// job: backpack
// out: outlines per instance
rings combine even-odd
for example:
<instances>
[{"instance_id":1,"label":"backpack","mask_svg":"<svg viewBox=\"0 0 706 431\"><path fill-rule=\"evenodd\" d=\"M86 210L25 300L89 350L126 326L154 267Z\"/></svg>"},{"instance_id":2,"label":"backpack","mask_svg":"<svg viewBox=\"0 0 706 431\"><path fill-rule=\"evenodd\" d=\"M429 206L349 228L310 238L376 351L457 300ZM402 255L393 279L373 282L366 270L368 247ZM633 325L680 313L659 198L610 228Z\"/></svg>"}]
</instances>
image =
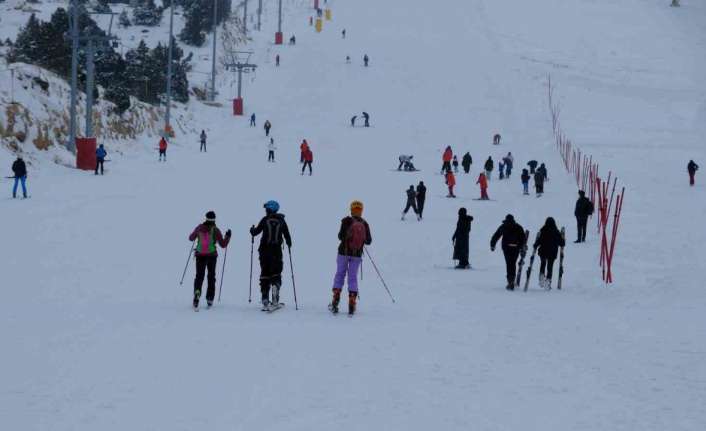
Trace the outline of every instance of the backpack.
<instances>
[{"instance_id":1,"label":"backpack","mask_svg":"<svg viewBox=\"0 0 706 431\"><path fill-rule=\"evenodd\" d=\"M271 217L265 220L265 228L263 232L263 243L269 245L278 245L280 242L281 233L282 229L282 220L278 217Z\"/></svg>"},{"instance_id":2,"label":"backpack","mask_svg":"<svg viewBox=\"0 0 706 431\"><path fill-rule=\"evenodd\" d=\"M357 252L362 251L364 245L367 237L366 228L364 222L356 218L352 218L352 221L348 229L346 237L346 246L349 251Z\"/></svg>"},{"instance_id":3,"label":"backpack","mask_svg":"<svg viewBox=\"0 0 706 431\"><path fill-rule=\"evenodd\" d=\"M591 215L594 213L595 207L594 209L594 204L590 201L588 201L588 205L589 215Z\"/></svg>"}]
</instances>

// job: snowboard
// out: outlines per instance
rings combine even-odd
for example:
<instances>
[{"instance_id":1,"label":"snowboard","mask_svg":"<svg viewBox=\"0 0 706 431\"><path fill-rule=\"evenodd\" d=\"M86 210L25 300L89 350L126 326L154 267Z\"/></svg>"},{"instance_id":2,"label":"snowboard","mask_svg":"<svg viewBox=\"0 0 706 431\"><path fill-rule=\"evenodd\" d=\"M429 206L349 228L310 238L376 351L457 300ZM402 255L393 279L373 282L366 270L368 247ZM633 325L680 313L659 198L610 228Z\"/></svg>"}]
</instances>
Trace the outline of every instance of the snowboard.
<instances>
[{"instance_id":1,"label":"snowboard","mask_svg":"<svg viewBox=\"0 0 706 431\"><path fill-rule=\"evenodd\" d=\"M526 278L523 291L524 289L525 293L528 289L533 263L534 262L537 250L538 249L534 248L527 268L526 274ZM536 236L537 239L539 235L539 231Z\"/></svg>"}]
</instances>

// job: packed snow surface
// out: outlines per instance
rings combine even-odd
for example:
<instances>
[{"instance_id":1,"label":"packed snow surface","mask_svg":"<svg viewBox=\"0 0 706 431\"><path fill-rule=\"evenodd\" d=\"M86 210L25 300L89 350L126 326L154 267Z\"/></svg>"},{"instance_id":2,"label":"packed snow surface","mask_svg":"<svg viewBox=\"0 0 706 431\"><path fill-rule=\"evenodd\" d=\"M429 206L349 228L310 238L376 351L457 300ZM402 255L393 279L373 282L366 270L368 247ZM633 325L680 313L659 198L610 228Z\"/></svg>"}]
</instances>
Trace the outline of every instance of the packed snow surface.
<instances>
[{"instance_id":1,"label":"packed snow surface","mask_svg":"<svg viewBox=\"0 0 706 431\"><path fill-rule=\"evenodd\" d=\"M706 294L703 287L706 200L702 177L689 189L685 166L690 157L704 165L706 8L702 2L682 0L682 8L668 8L665 0L538 0L358 1L330 0L333 18L319 35L308 24L309 2L286 2L285 39L296 33L296 46L272 46L276 17L272 8L249 48L259 69L246 79L246 114L257 113L258 127L248 128L247 117L231 116L232 83L220 86L221 108L192 103L194 127L209 134L208 153L198 153L197 136L178 136L170 145L167 163L157 163L156 141L110 158L105 177L49 164L29 169L30 200L9 200L8 180L3 180L1 269L2 277L0 421L7 430L701 430L706 422ZM548 72L556 84L564 131L627 188L611 287L600 282L595 217L590 223L588 244L566 247L564 291L538 289L536 263L529 292L505 292L503 254L489 251L489 238L508 212L534 235L547 216L554 216L573 241L576 185L563 170L553 143L546 97ZM263 215L262 203L277 198L290 225L299 310L295 311L289 262L285 264L282 310L268 316L257 307L257 255L253 277L253 304L247 303L250 254L249 227ZM363 200L374 242L369 250L397 301L393 305L366 258L358 314L352 319L326 311L335 264L338 224L353 199ZM186 237L212 208L221 229L234 229L225 267L222 300L211 311L191 312L193 260L183 286L178 285L190 245ZM451 271L451 237L461 205L473 215L470 271ZM491 202L478 202L477 173L489 154L496 160L511 150L517 163L512 180L490 181ZM458 174L457 199L448 199L439 169L444 146L474 156L471 175ZM522 196L518 168L531 159L547 162L550 179L541 198ZM423 179L428 187L425 219L400 221L405 189ZM300 176L298 144L306 137L314 153L314 176ZM277 163L266 162L265 118L272 121ZM394 172L400 153L413 154L419 173ZM350 116L370 111L372 128L349 127ZM490 145L496 131L504 136L500 147ZM370 68L361 66L364 53L370 56Z\"/></svg>"}]
</instances>

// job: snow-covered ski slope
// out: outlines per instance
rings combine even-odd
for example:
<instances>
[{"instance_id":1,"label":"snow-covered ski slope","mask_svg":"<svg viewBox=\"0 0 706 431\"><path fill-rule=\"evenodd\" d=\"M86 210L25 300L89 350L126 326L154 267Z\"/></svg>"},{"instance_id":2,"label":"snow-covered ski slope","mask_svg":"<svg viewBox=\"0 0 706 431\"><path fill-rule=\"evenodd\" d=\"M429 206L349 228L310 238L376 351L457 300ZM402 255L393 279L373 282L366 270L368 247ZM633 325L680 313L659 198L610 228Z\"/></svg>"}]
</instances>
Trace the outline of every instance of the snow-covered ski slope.
<instances>
[{"instance_id":1,"label":"snow-covered ski slope","mask_svg":"<svg viewBox=\"0 0 706 431\"><path fill-rule=\"evenodd\" d=\"M705 202L702 177L689 189L685 169L689 157L704 165L706 8L701 2L684 0L680 9L666 7L667 1L493 0L404 1L330 0L334 19L317 35L309 25L305 2L287 4L285 40L294 31L298 45L273 47L269 43L277 19L270 15L252 45L259 70L246 87L246 111L258 113L258 128L249 128L245 118L232 118L229 108L193 107L195 127L210 134L208 154L199 154L196 136L179 136L169 149L168 163L158 164L156 151L113 157L104 177L47 165L29 178L31 200L2 199L2 277L0 423L7 430L700 430L706 422L705 298L702 282ZM578 145L616 173L628 190L614 265L614 286L600 284L595 224L592 220L587 245L567 247L564 291L541 292L534 278L529 292L505 292L503 255L489 252L489 238L507 212L534 234L547 216L554 216L573 241L575 185L563 171L552 141L545 86L547 72L552 74L562 106L562 127ZM282 296L288 307L269 316L248 302L249 227L260 219L267 199L279 199L292 231L299 311L294 310L288 262ZM338 223L352 199L362 199L374 239L370 250L398 302L392 305L366 259L358 314L352 319L327 312L336 251ZM190 246L186 237L208 209L215 209L221 229L233 228L220 304L210 311L190 312L192 267L183 286L177 285ZM522 196L518 168L510 181L489 183L492 202L479 202L475 178L485 157L497 158L512 150L518 166L533 158L548 163L549 178L543 198ZM471 238L471 271L451 271L451 237L460 205L475 217ZM448 199L439 170L444 146L474 155L472 176L458 175L457 200ZM424 222L399 221L406 187L423 179L429 188ZM306 137L314 152L314 176L299 176L298 143ZM278 148L276 164L267 164L263 120L270 119ZM421 172L409 174L393 172L398 153L412 153ZM372 128L349 128L349 117L363 110L372 113ZM222 87L220 96L226 105L235 88ZM494 132L504 135L501 147L489 145ZM370 55L372 67L362 68L363 53ZM274 68L274 54L281 53L282 67ZM256 256L253 297L258 298Z\"/></svg>"}]
</instances>

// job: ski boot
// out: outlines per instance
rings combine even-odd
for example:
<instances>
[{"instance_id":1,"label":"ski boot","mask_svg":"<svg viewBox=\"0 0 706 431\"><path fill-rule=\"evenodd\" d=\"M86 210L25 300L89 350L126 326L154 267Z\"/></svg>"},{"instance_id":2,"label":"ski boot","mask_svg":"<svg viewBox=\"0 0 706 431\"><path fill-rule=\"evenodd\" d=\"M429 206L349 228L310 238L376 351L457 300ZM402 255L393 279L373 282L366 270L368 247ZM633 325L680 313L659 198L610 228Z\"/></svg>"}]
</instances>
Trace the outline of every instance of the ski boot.
<instances>
[{"instance_id":1,"label":"ski boot","mask_svg":"<svg viewBox=\"0 0 706 431\"><path fill-rule=\"evenodd\" d=\"M551 279L549 278L545 278L545 289L547 290L551 290Z\"/></svg>"},{"instance_id":2,"label":"ski boot","mask_svg":"<svg viewBox=\"0 0 706 431\"><path fill-rule=\"evenodd\" d=\"M349 292L349 296L348 313L349 316L353 316L356 310L356 306L357 292Z\"/></svg>"},{"instance_id":3,"label":"ski boot","mask_svg":"<svg viewBox=\"0 0 706 431\"><path fill-rule=\"evenodd\" d=\"M339 306L341 291L341 289L335 289L334 287L333 292L333 298L331 304L329 305L329 309L333 314L337 314L339 311Z\"/></svg>"},{"instance_id":4,"label":"ski boot","mask_svg":"<svg viewBox=\"0 0 706 431\"><path fill-rule=\"evenodd\" d=\"M198 312L199 310L199 301L201 293L201 291L200 290L196 290L194 293L193 304L192 303L194 311Z\"/></svg>"},{"instance_id":5,"label":"ski boot","mask_svg":"<svg viewBox=\"0 0 706 431\"><path fill-rule=\"evenodd\" d=\"M207 309L211 309L213 305L213 301L212 300L208 300L207 303Z\"/></svg>"},{"instance_id":6,"label":"ski boot","mask_svg":"<svg viewBox=\"0 0 706 431\"><path fill-rule=\"evenodd\" d=\"M273 305L278 305L280 304L279 297L280 285L278 284L273 284L271 288L271 296Z\"/></svg>"},{"instance_id":7,"label":"ski boot","mask_svg":"<svg viewBox=\"0 0 706 431\"><path fill-rule=\"evenodd\" d=\"M270 307L271 303L269 299L265 297L266 298L262 298L262 306L261 311L268 311Z\"/></svg>"}]
</instances>

